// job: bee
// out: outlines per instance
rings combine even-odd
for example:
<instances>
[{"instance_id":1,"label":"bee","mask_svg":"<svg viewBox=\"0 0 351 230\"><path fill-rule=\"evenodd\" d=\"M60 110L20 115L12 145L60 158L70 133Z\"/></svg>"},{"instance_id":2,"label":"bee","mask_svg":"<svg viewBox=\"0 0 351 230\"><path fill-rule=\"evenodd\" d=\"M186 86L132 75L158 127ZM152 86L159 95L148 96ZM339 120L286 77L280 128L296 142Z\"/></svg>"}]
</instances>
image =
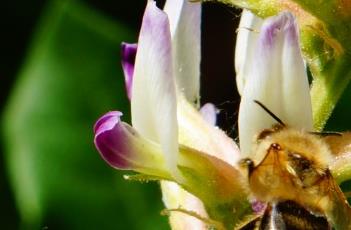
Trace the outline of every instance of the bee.
<instances>
[{"instance_id":1,"label":"bee","mask_svg":"<svg viewBox=\"0 0 351 230\"><path fill-rule=\"evenodd\" d=\"M260 102L254 101L278 122L271 129L265 129L258 134L252 152L252 158L242 159L239 164L247 176L248 187L252 197L267 205L262 213L236 229L333 229L351 229L351 209L343 193L331 173L331 163L338 151L342 151L343 133L318 133L292 129L286 125L272 112Z\"/></svg>"}]
</instances>

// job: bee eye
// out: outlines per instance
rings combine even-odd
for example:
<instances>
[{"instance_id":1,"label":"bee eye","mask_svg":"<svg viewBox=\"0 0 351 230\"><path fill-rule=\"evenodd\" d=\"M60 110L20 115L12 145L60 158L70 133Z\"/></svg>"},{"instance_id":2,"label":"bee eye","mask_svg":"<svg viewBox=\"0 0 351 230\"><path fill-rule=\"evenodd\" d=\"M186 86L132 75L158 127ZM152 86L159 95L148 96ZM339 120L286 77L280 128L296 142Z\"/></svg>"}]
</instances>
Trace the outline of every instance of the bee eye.
<instances>
[{"instance_id":1,"label":"bee eye","mask_svg":"<svg viewBox=\"0 0 351 230\"><path fill-rule=\"evenodd\" d=\"M295 166L296 167L301 171L303 171L307 170L311 168L311 161L297 153L291 152L289 152L288 155L290 159L294 162Z\"/></svg>"},{"instance_id":2,"label":"bee eye","mask_svg":"<svg viewBox=\"0 0 351 230\"><path fill-rule=\"evenodd\" d=\"M300 161L300 165L302 170L306 170L310 169L311 165L310 161L306 159L303 159Z\"/></svg>"}]
</instances>

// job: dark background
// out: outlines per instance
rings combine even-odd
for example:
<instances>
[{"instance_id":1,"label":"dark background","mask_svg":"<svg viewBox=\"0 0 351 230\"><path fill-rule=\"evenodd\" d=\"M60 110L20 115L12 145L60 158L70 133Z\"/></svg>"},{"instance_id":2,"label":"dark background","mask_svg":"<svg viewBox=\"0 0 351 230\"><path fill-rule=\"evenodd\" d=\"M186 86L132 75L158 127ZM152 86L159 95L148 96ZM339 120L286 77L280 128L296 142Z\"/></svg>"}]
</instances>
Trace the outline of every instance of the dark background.
<instances>
[{"instance_id":1,"label":"dark background","mask_svg":"<svg viewBox=\"0 0 351 230\"><path fill-rule=\"evenodd\" d=\"M203 20L202 31L203 31L201 72L202 72L201 103L210 102L215 103L220 110L219 119L219 125L223 128L235 139L237 135L236 130L236 125L239 98L235 86L234 64L233 57L235 36L235 32L240 14L240 10L229 8L223 5L206 3L203 7ZM1 47L1 58L2 56L0 71L1 82L0 99L0 108L2 112L15 85L19 71L24 62L30 46L36 26L48 1L38 0L29 1L25 0L4 0L2 6L1 14L0 14L2 26ZM87 0L86 3L92 8L99 11L107 17L127 25L136 33L140 25L143 12L146 1L120 1L106 0L102 1L94 0ZM19 215L14 202L14 198L10 186L3 153L5 151L1 144L0 161L0 202L1 206L0 223L0 229L2 225L6 229L18 229ZM50 220L51 216L45 223L56 223L56 220ZM55 224L50 224L47 229L55 229ZM158 195L157 186L153 186L156 188L152 191ZM117 64L115 68L121 68ZM69 210L70 204L66 204ZM57 216L54 218L61 218Z\"/></svg>"}]
</instances>

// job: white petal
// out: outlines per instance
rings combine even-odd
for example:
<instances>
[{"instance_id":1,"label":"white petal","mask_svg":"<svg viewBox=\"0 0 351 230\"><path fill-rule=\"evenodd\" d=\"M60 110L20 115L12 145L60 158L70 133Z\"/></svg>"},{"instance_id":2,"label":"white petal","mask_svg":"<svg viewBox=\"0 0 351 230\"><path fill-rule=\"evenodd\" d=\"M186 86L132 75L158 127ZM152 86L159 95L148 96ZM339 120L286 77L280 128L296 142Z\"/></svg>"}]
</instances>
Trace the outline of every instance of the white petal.
<instances>
[{"instance_id":1,"label":"white petal","mask_svg":"<svg viewBox=\"0 0 351 230\"><path fill-rule=\"evenodd\" d=\"M175 209L180 208L184 209L188 211L192 211L198 214L203 217L207 217L207 214L205 210L204 206L200 200L196 197L182 189L178 184L171 182L161 181L161 186L163 193L163 201L167 209ZM197 230L204 230L208 228L205 223L201 221L196 218L186 214L177 212L171 212L170 221L171 227L172 225L172 230L182 230L186 229Z\"/></svg>"},{"instance_id":2,"label":"white petal","mask_svg":"<svg viewBox=\"0 0 351 230\"><path fill-rule=\"evenodd\" d=\"M201 45L200 39L201 37L201 3L192 3L187 0L167 0L165 5L164 10L169 16L172 39L173 58L175 76L178 88L182 91L190 102L197 102L199 98L200 76L200 67Z\"/></svg>"},{"instance_id":3,"label":"white petal","mask_svg":"<svg viewBox=\"0 0 351 230\"><path fill-rule=\"evenodd\" d=\"M311 101L309 93L309 86L306 71L300 51L298 29L293 15L285 12L275 17L267 19L262 26L255 55L252 59L247 60L247 64L251 66L244 89L241 102L239 114L239 128L240 146L242 153L249 154L254 136L264 128L269 128L277 122L253 101L258 100L282 120L286 124L291 127L312 130L312 114Z\"/></svg>"},{"instance_id":4,"label":"white petal","mask_svg":"<svg viewBox=\"0 0 351 230\"><path fill-rule=\"evenodd\" d=\"M204 119L200 113L183 97L179 97L178 102L178 112L179 134L179 143L190 147L206 153L210 155L214 156L234 166L236 162L240 159L240 152L237 146L233 140L225 134L225 132L209 123L208 121Z\"/></svg>"},{"instance_id":5,"label":"white petal","mask_svg":"<svg viewBox=\"0 0 351 230\"><path fill-rule=\"evenodd\" d=\"M238 30L236 42L235 53L235 60L236 80L238 91L242 96L243 87L245 83L248 72L252 67L250 61L255 57L256 49L255 45L257 42L259 35L259 31L263 21L262 19L256 16L248 10L244 9L242 13Z\"/></svg>"},{"instance_id":6,"label":"white petal","mask_svg":"<svg viewBox=\"0 0 351 230\"><path fill-rule=\"evenodd\" d=\"M149 1L146 8L140 33L139 38L135 64L131 103L133 127L145 137L151 140L161 144L167 163L171 168L176 166L178 151L178 136L176 110L177 112L176 99L175 84L173 76L171 38L168 17L162 10L158 9L154 1Z\"/></svg>"}]
</instances>

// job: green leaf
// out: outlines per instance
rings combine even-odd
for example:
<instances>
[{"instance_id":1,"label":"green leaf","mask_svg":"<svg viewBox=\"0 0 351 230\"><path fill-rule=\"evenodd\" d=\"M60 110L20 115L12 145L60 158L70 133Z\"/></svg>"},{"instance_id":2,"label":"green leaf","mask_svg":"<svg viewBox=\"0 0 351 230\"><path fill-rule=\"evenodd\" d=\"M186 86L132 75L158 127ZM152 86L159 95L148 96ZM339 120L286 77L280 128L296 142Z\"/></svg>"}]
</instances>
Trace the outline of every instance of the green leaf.
<instances>
[{"instance_id":1,"label":"green leaf","mask_svg":"<svg viewBox=\"0 0 351 230\"><path fill-rule=\"evenodd\" d=\"M47 8L41 20L28 56L19 74L17 83L6 108L2 122L4 141L6 149L5 154L8 172L22 221L21 229L39 229L47 226L50 229L167 229L167 218L159 215L162 208L160 194L157 184L141 184L125 181L121 173L107 166L93 146L93 124L98 117L109 110L122 110L129 118L129 103L125 94L122 71L120 65L120 53L119 46L121 41L135 41L136 34L121 24L110 21L81 3L74 1L53 1Z\"/></svg>"}]
</instances>

